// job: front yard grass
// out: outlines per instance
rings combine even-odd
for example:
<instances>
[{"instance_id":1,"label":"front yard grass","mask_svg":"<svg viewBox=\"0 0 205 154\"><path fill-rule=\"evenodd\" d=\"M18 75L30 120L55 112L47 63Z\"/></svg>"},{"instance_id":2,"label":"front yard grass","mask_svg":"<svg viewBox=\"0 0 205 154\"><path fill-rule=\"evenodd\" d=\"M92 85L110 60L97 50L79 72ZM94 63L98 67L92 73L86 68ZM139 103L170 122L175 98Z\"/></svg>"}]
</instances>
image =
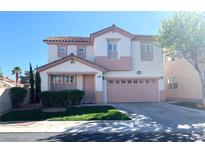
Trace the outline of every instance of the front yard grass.
<instances>
[{"instance_id":1,"label":"front yard grass","mask_svg":"<svg viewBox=\"0 0 205 154\"><path fill-rule=\"evenodd\" d=\"M0 121L38 121L42 120L61 121L66 121L95 120L130 120L130 119L126 114L122 113L118 110L115 108L111 106L84 106L80 107L67 107L65 112L55 112L57 113L49 112L45 112L41 109L27 110L22 110L12 111L3 115L0 117Z\"/></svg>"}]
</instances>

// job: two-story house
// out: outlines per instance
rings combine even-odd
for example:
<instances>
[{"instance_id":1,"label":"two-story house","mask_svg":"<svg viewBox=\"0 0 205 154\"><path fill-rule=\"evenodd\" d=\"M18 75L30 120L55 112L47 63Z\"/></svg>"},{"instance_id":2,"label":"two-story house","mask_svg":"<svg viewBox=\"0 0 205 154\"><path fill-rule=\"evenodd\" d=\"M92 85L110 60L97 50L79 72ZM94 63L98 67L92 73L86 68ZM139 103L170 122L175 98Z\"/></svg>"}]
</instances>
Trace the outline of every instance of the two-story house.
<instances>
[{"instance_id":1,"label":"two-story house","mask_svg":"<svg viewBox=\"0 0 205 154\"><path fill-rule=\"evenodd\" d=\"M84 102L89 103L125 102L158 102L164 99L163 61L163 55L160 48L155 45L153 36L147 35L135 35L124 30L114 25L90 34L90 37L75 37L71 36L61 37L49 37L43 41L48 45L48 63L36 69L40 72L42 82L41 83L41 87L42 91L52 90L75 89L85 90Z\"/></svg>"}]
</instances>

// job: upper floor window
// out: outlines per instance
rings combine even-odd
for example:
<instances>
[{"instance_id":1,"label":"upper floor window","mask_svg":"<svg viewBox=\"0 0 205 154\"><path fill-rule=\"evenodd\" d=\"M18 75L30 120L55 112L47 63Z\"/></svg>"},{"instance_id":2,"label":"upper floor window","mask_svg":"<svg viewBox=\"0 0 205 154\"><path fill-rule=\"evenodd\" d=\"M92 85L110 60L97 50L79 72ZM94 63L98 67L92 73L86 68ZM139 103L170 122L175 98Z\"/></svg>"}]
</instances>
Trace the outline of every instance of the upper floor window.
<instances>
[{"instance_id":1,"label":"upper floor window","mask_svg":"<svg viewBox=\"0 0 205 154\"><path fill-rule=\"evenodd\" d=\"M152 42L141 42L141 60L146 61L152 61L153 59L153 46Z\"/></svg>"},{"instance_id":2,"label":"upper floor window","mask_svg":"<svg viewBox=\"0 0 205 154\"><path fill-rule=\"evenodd\" d=\"M176 80L176 77L173 76L173 77L168 78L168 89L177 89L178 88L178 84Z\"/></svg>"},{"instance_id":3,"label":"upper floor window","mask_svg":"<svg viewBox=\"0 0 205 154\"><path fill-rule=\"evenodd\" d=\"M61 58L66 56L66 47L64 46L59 46L58 49L58 57L62 57Z\"/></svg>"},{"instance_id":4,"label":"upper floor window","mask_svg":"<svg viewBox=\"0 0 205 154\"><path fill-rule=\"evenodd\" d=\"M108 42L107 46L108 44L107 48L108 46L108 58L113 59L117 59L118 55L118 41L116 40L108 40L107 44Z\"/></svg>"},{"instance_id":5,"label":"upper floor window","mask_svg":"<svg viewBox=\"0 0 205 154\"><path fill-rule=\"evenodd\" d=\"M77 55L81 58L85 58L86 56L86 48L84 47L78 47L77 50Z\"/></svg>"}]
</instances>

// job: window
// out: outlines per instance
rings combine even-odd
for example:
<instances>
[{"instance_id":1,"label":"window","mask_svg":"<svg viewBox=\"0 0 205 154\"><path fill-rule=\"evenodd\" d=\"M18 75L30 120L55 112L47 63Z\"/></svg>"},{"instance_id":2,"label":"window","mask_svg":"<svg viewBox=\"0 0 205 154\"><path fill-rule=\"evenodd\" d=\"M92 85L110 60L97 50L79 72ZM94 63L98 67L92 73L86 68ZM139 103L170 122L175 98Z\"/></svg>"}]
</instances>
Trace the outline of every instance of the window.
<instances>
[{"instance_id":1,"label":"window","mask_svg":"<svg viewBox=\"0 0 205 154\"><path fill-rule=\"evenodd\" d=\"M66 47L64 46L59 46L58 49L58 57L62 57L61 58L66 56Z\"/></svg>"},{"instance_id":2,"label":"window","mask_svg":"<svg viewBox=\"0 0 205 154\"><path fill-rule=\"evenodd\" d=\"M138 82L138 80L134 80L134 83L137 84Z\"/></svg>"},{"instance_id":3,"label":"window","mask_svg":"<svg viewBox=\"0 0 205 154\"><path fill-rule=\"evenodd\" d=\"M117 59L118 57L118 47L117 44L118 46L118 41L116 40L108 40L108 58L113 59Z\"/></svg>"},{"instance_id":4,"label":"window","mask_svg":"<svg viewBox=\"0 0 205 154\"><path fill-rule=\"evenodd\" d=\"M64 83L66 83L70 84L71 83L75 83L75 76L73 75L67 75L65 76L64 77Z\"/></svg>"},{"instance_id":5,"label":"window","mask_svg":"<svg viewBox=\"0 0 205 154\"><path fill-rule=\"evenodd\" d=\"M125 80L121 80L121 83L124 84L127 82Z\"/></svg>"},{"instance_id":6,"label":"window","mask_svg":"<svg viewBox=\"0 0 205 154\"><path fill-rule=\"evenodd\" d=\"M178 87L178 83L176 81L176 77L172 77L168 78L168 89L177 89Z\"/></svg>"},{"instance_id":7,"label":"window","mask_svg":"<svg viewBox=\"0 0 205 154\"><path fill-rule=\"evenodd\" d=\"M153 46L151 42L145 42L147 43L143 42L141 44L141 60L146 61L152 61L153 59Z\"/></svg>"},{"instance_id":8,"label":"window","mask_svg":"<svg viewBox=\"0 0 205 154\"><path fill-rule=\"evenodd\" d=\"M113 84L113 80L109 80L109 84Z\"/></svg>"},{"instance_id":9,"label":"window","mask_svg":"<svg viewBox=\"0 0 205 154\"><path fill-rule=\"evenodd\" d=\"M63 76L53 76L52 79L52 83L55 84L62 84L63 82Z\"/></svg>"},{"instance_id":10,"label":"window","mask_svg":"<svg viewBox=\"0 0 205 154\"><path fill-rule=\"evenodd\" d=\"M115 82L116 84L120 84L118 83L121 81L117 80Z\"/></svg>"},{"instance_id":11,"label":"window","mask_svg":"<svg viewBox=\"0 0 205 154\"><path fill-rule=\"evenodd\" d=\"M73 75L53 75L52 77L51 75L51 80L53 84L60 84L67 83L65 84L75 83L75 76Z\"/></svg>"},{"instance_id":12,"label":"window","mask_svg":"<svg viewBox=\"0 0 205 154\"><path fill-rule=\"evenodd\" d=\"M127 81L129 85L130 84L132 83L132 80L129 80Z\"/></svg>"},{"instance_id":13,"label":"window","mask_svg":"<svg viewBox=\"0 0 205 154\"><path fill-rule=\"evenodd\" d=\"M86 56L86 48L84 47L78 47L77 50L77 55L81 58L85 58Z\"/></svg>"},{"instance_id":14,"label":"window","mask_svg":"<svg viewBox=\"0 0 205 154\"><path fill-rule=\"evenodd\" d=\"M149 83L149 80L146 80L145 83Z\"/></svg>"}]
</instances>

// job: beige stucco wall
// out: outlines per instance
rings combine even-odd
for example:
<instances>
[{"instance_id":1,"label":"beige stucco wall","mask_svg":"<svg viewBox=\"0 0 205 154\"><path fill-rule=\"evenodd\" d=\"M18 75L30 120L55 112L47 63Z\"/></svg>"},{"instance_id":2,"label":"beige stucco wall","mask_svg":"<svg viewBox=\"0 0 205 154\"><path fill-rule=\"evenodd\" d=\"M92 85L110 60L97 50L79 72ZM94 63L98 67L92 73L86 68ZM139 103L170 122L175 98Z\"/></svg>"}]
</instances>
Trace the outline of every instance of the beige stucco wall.
<instances>
[{"instance_id":1,"label":"beige stucco wall","mask_svg":"<svg viewBox=\"0 0 205 154\"><path fill-rule=\"evenodd\" d=\"M191 64L186 60L184 59L179 59L177 58L173 61L165 61L164 69L165 79L165 98L168 100L200 100L202 97L201 85L200 80L198 74ZM178 84L178 89L168 89L168 78L175 76Z\"/></svg>"},{"instance_id":2,"label":"beige stucco wall","mask_svg":"<svg viewBox=\"0 0 205 154\"><path fill-rule=\"evenodd\" d=\"M58 54L58 46L56 45L48 45L48 62L51 62L56 60L59 59ZM84 58L90 61L94 62L94 55L93 46L83 46L86 47L86 58ZM76 55L77 55L77 47L79 46L75 45L67 45L65 44L67 48L66 51L67 49L67 55L70 55L72 53Z\"/></svg>"},{"instance_id":3,"label":"beige stucco wall","mask_svg":"<svg viewBox=\"0 0 205 154\"><path fill-rule=\"evenodd\" d=\"M109 71L105 73L104 74L105 77L159 77L163 76L163 55L160 48L158 48L153 42L153 60L151 61L143 61L141 60L140 47L140 41L133 41L132 44L131 56L132 60L132 70L130 71ZM141 74L137 74L137 71L141 71Z\"/></svg>"},{"instance_id":4,"label":"beige stucco wall","mask_svg":"<svg viewBox=\"0 0 205 154\"><path fill-rule=\"evenodd\" d=\"M12 107L9 95L9 88L5 89L6 88L0 88L0 114L4 113L10 110Z\"/></svg>"},{"instance_id":5,"label":"beige stucco wall","mask_svg":"<svg viewBox=\"0 0 205 154\"><path fill-rule=\"evenodd\" d=\"M106 33L101 35L95 38L94 42L94 46L93 46L95 54L95 56L107 56L107 39L119 39L118 50L118 58L122 57L120 56L126 56L124 57L131 56L131 38L128 37L121 34L117 32L108 32Z\"/></svg>"}]
</instances>

